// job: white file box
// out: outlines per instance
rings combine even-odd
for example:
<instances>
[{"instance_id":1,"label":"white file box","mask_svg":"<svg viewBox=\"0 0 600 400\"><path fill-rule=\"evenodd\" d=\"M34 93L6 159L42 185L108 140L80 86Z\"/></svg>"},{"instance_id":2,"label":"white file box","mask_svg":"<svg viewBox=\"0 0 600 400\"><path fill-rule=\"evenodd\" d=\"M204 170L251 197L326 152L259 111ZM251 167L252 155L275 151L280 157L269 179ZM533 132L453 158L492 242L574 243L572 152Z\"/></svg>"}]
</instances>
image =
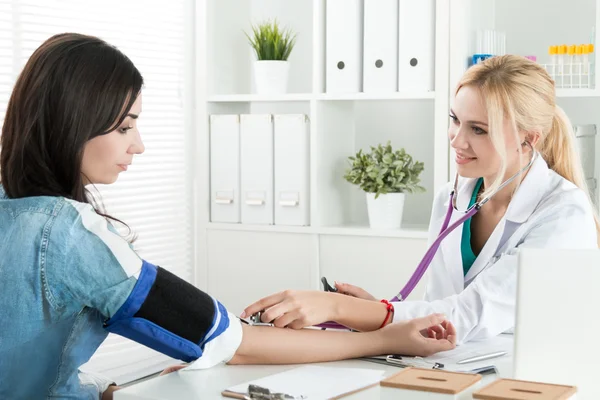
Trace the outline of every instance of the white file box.
<instances>
[{"instance_id":1,"label":"white file box","mask_svg":"<svg viewBox=\"0 0 600 400\"><path fill-rule=\"evenodd\" d=\"M362 0L326 0L326 93L356 93L361 91L362 71L362 63L361 59L362 51Z\"/></svg>"},{"instance_id":2,"label":"white file box","mask_svg":"<svg viewBox=\"0 0 600 400\"><path fill-rule=\"evenodd\" d=\"M577 388L573 386L567 386L507 379L499 379L474 393L472 399L488 400L575 400L577 395Z\"/></svg>"},{"instance_id":3,"label":"white file box","mask_svg":"<svg viewBox=\"0 0 600 400\"><path fill-rule=\"evenodd\" d=\"M210 189L211 197L210 216L212 222L220 222L237 223L241 222L240 215L240 159L239 155L240 149L240 124L238 115L210 115Z\"/></svg>"},{"instance_id":4,"label":"white file box","mask_svg":"<svg viewBox=\"0 0 600 400\"><path fill-rule=\"evenodd\" d=\"M364 0L364 35L363 70L363 92L397 92L398 83L398 0Z\"/></svg>"},{"instance_id":5,"label":"white file box","mask_svg":"<svg viewBox=\"0 0 600 400\"><path fill-rule=\"evenodd\" d=\"M240 130L241 188L241 222L245 224L273 224L273 127L272 114L246 114L240 116L241 120Z\"/></svg>"},{"instance_id":6,"label":"white file box","mask_svg":"<svg viewBox=\"0 0 600 400\"><path fill-rule=\"evenodd\" d=\"M479 386L481 379L481 375L461 373L430 369L410 368L406 368L400 372L380 382L381 389L380 400L387 400L403 399L420 400L464 400L471 399L471 395Z\"/></svg>"},{"instance_id":7,"label":"white file box","mask_svg":"<svg viewBox=\"0 0 600 400\"><path fill-rule=\"evenodd\" d=\"M422 92L434 90L435 26L435 0L399 0L399 27L398 42L399 46L398 75L398 91L418 91Z\"/></svg>"},{"instance_id":8,"label":"white file box","mask_svg":"<svg viewBox=\"0 0 600 400\"><path fill-rule=\"evenodd\" d=\"M307 117L303 114L291 114L287 115L274 115L274 178L275 192L274 207L275 211L274 215L275 225L289 225L306 226L310 224L309 206L310 202L309 189L309 123Z\"/></svg>"}]
</instances>

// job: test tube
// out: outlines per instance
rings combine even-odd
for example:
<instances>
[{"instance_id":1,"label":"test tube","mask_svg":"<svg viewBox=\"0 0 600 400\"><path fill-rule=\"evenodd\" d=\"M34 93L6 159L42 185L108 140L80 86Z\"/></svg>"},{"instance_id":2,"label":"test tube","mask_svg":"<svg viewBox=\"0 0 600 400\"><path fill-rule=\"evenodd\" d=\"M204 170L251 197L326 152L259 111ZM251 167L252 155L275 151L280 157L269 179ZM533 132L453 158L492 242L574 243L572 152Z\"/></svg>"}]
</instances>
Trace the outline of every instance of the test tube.
<instances>
[{"instance_id":1,"label":"test tube","mask_svg":"<svg viewBox=\"0 0 600 400\"><path fill-rule=\"evenodd\" d=\"M557 56L558 46L554 45L550 46L549 45L548 51L550 62L553 66L553 69L557 63Z\"/></svg>"},{"instance_id":2,"label":"test tube","mask_svg":"<svg viewBox=\"0 0 600 400\"><path fill-rule=\"evenodd\" d=\"M573 69L574 67L574 73L577 79L577 87L582 87L583 80L581 79L584 77L582 57L583 55L583 46L581 45L577 45L575 50Z\"/></svg>"},{"instance_id":3,"label":"test tube","mask_svg":"<svg viewBox=\"0 0 600 400\"><path fill-rule=\"evenodd\" d=\"M556 82L558 87L563 87L563 82L564 68L567 49L567 45L560 45L559 47L558 45L557 58L557 76L560 77L560 82Z\"/></svg>"},{"instance_id":4,"label":"test tube","mask_svg":"<svg viewBox=\"0 0 600 400\"><path fill-rule=\"evenodd\" d=\"M582 49L581 61L582 63L582 72L585 76L589 74L589 52L588 45L585 44L580 46Z\"/></svg>"},{"instance_id":5,"label":"test tube","mask_svg":"<svg viewBox=\"0 0 600 400\"><path fill-rule=\"evenodd\" d=\"M557 74L557 58L558 46L554 45L552 45L548 47L549 61L548 71L553 80Z\"/></svg>"},{"instance_id":6,"label":"test tube","mask_svg":"<svg viewBox=\"0 0 600 400\"><path fill-rule=\"evenodd\" d=\"M568 77L568 87L573 87L575 75L576 74L575 61L576 45L569 45L567 50L567 54L566 69L565 73Z\"/></svg>"}]
</instances>

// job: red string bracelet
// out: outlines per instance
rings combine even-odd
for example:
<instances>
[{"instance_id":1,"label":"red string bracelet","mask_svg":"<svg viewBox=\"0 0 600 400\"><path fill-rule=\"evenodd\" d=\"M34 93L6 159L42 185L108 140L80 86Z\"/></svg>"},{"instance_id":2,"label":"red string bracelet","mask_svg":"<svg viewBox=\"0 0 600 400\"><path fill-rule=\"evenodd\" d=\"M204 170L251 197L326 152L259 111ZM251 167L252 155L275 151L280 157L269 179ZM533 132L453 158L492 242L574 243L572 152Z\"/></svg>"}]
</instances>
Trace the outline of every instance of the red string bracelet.
<instances>
[{"instance_id":1,"label":"red string bracelet","mask_svg":"<svg viewBox=\"0 0 600 400\"><path fill-rule=\"evenodd\" d=\"M392 303L391 303L387 300L384 299L380 302L386 304L387 313L385 318L382 324L379 329L383 328L387 323L394 311L394 307Z\"/></svg>"}]
</instances>

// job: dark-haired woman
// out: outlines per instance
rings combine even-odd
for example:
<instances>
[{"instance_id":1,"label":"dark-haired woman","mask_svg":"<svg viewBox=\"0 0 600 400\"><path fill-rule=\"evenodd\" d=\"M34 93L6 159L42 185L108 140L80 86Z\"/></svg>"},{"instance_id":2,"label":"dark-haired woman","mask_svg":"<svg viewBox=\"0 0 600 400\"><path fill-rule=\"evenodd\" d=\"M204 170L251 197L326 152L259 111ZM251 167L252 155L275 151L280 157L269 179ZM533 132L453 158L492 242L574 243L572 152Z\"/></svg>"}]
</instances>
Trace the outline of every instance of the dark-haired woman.
<instances>
[{"instance_id":1,"label":"dark-haired woman","mask_svg":"<svg viewBox=\"0 0 600 400\"><path fill-rule=\"evenodd\" d=\"M323 361L386 353L397 353L425 355L454 347L454 329L441 315L434 315L407 323L390 325L378 331L366 333L299 331L243 325L215 299L163 269L139 257L111 225L112 218L97 211L86 191L86 184L112 184L145 149L136 124L142 112L142 76L128 58L119 51L98 38L76 34L61 34L50 38L34 52L17 80L7 110L1 136L0 175L0 398L110 398L116 388L108 378L79 372L110 331L125 336L170 356L186 361L197 360L200 366L209 367L221 362L238 363L295 363ZM446 334L436 339L424 337L420 331L436 326Z\"/></svg>"}]
</instances>

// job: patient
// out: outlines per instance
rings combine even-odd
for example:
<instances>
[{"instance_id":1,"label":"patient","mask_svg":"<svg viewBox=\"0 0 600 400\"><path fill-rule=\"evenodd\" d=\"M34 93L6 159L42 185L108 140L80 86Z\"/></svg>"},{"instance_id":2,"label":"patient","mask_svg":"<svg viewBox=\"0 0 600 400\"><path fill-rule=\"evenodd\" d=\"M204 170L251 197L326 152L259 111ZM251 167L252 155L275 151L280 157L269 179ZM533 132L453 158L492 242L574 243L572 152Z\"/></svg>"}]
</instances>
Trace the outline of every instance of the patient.
<instances>
[{"instance_id":1,"label":"patient","mask_svg":"<svg viewBox=\"0 0 600 400\"><path fill-rule=\"evenodd\" d=\"M0 157L0 325L0 398L35 398L56 397L109 399L117 388L109 378L80 372L79 367L88 361L110 332L127 337L170 356L208 368L222 362L234 364L263 363L305 363L392 353L427 355L454 347L456 333L453 326L440 315L433 315L364 333L285 329L244 325L215 299L162 268L140 258L125 239L118 235L113 225L117 220L99 210L88 192L88 185L111 184L145 148L136 125L142 111L142 76L129 59L117 49L98 38L76 34L61 34L50 38L35 51L19 76L9 102L2 131Z\"/></svg>"}]
</instances>

